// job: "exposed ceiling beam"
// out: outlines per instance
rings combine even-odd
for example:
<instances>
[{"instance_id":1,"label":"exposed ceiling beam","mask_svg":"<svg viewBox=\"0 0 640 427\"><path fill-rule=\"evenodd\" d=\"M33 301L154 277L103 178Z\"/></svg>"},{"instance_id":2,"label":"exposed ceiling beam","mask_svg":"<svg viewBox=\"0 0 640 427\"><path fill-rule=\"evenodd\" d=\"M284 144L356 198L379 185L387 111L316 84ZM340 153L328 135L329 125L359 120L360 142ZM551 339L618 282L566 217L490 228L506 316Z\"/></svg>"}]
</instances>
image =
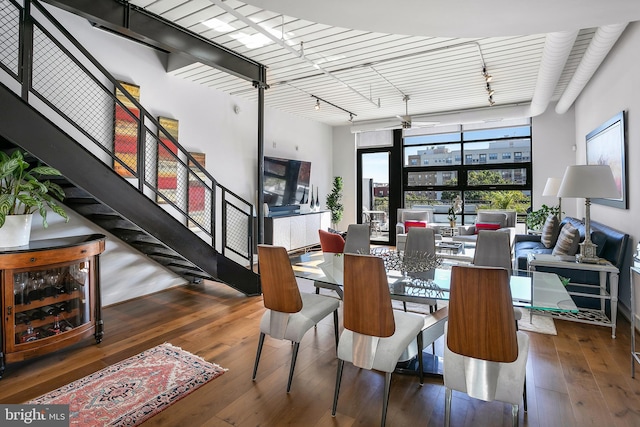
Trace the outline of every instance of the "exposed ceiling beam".
<instances>
[{"instance_id":1,"label":"exposed ceiling beam","mask_svg":"<svg viewBox=\"0 0 640 427\"><path fill-rule=\"evenodd\" d=\"M195 61L205 64L256 84L266 86L266 69L264 65L204 38L199 35L146 11L123 0L42 0L45 2L83 17L96 24L109 30L138 41L167 51L171 53L180 53L189 57Z\"/></svg>"}]
</instances>

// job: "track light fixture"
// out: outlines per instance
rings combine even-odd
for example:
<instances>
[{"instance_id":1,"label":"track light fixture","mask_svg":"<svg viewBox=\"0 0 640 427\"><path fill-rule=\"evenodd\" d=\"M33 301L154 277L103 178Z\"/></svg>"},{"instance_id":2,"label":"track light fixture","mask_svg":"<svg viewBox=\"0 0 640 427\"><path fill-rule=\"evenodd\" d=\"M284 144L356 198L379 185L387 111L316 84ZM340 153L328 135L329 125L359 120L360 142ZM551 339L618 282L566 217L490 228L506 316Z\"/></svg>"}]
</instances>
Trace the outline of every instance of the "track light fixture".
<instances>
[{"instance_id":1,"label":"track light fixture","mask_svg":"<svg viewBox=\"0 0 640 427\"><path fill-rule=\"evenodd\" d=\"M486 90L488 94L488 102L490 106L493 106L495 103L493 96L495 92L491 87L490 82L492 81L492 77L488 72L484 63L483 61L482 68L482 74L485 79L486 85Z\"/></svg>"},{"instance_id":2,"label":"track light fixture","mask_svg":"<svg viewBox=\"0 0 640 427\"><path fill-rule=\"evenodd\" d=\"M486 66L483 66L482 70L482 74L485 79L486 82L488 83L492 81L492 76L489 74L488 73L486 69Z\"/></svg>"},{"instance_id":3,"label":"track light fixture","mask_svg":"<svg viewBox=\"0 0 640 427\"><path fill-rule=\"evenodd\" d=\"M333 107L345 112L345 113L349 114L349 118L348 120L349 122L353 122L354 117L358 115L345 109L325 100L319 97L312 94L309 95L313 98L316 99L316 105L315 103L314 108L316 111L320 110L320 101Z\"/></svg>"},{"instance_id":4,"label":"track light fixture","mask_svg":"<svg viewBox=\"0 0 640 427\"><path fill-rule=\"evenodd\" d=\"M491 89L491 87L489 83L486 84L486 89L489 96L493 96L493 95L495 91Z\"/></svg>"}]
</instances>

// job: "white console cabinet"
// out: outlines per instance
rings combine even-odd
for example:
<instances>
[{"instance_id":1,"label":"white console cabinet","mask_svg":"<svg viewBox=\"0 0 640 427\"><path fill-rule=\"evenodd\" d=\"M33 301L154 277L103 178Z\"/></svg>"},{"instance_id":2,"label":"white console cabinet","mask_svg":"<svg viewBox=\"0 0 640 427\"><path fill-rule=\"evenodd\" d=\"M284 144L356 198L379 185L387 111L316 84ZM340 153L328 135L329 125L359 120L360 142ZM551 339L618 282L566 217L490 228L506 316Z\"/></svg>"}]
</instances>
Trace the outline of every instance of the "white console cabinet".
<instances>
[{"instance_id":1,"label":"white console cabinet","mask_svg":"<svg viewBox=\"0 0 640 427\"><path fill-rule=\"evenodd\" d=\"M327 230L330 225L330 211L322 211L320 212L312 212L301 214L282 216L264 218L264 237L265 243L285 247L287 251L292 251L301 249L319 244L319 237L318 230L321 229Z\"/></svg>"}]
</instances>

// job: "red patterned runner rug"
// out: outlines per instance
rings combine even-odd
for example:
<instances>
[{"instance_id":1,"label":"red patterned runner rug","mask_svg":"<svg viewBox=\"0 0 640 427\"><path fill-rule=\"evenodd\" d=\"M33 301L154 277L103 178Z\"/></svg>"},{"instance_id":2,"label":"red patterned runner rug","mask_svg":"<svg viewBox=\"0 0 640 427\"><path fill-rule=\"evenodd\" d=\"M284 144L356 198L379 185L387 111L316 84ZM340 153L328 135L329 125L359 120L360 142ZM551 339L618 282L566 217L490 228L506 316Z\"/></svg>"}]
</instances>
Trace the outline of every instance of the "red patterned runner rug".
<instances>
[{"instance_id":1,"label":"red patterned runner rug","mask_svg":"<svg viewBox=\"0 0 640 427\"><path fill-rule=\"evenodd\" d=\"M165 343L103 369L26 403L33 404L69 404L70 424L84 427L95 426L137 426L206 383L223 374L226 370L199 357L170 344Z\"/></svg>"}]
</instances>

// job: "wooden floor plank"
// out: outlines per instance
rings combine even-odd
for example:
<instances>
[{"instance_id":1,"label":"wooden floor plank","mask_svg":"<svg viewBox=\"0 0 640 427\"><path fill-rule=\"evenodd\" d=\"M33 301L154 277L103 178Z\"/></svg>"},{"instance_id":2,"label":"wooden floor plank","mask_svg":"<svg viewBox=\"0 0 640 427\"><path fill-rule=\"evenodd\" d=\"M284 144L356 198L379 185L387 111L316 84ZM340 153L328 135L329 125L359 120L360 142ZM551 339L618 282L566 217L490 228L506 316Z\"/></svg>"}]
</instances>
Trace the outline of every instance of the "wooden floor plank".
<instances>
[{"instance_id":1,"label":"wooden floor plank","mask_svg":"<svg viewBox=\"0 0 640 427\"><path fill-rule=\"evenodd\" d=\"M331 417L331 411L337 366L332 317L325 319L302 339L291 394L285 391L292 348L289 342L266 338L256 382L250 380L258 341L260 319L264 310L261 297L248 298L223 285L206 282L176 288L105 308L103 312L105 323L105 338L99 345L90 339L63 350L36 359L8 365L0 389L0 403L21 403L159 344L169 342L226 368L227 372L146 422L147 426L277 426L284 425L349 427L379 425L382 405L383 375L346 364L342 384L336 417ZM531 346L527 368L528 412L520 411L520 425L539 427L597 425L640 426L640 379L630 377L630 327L626 320L619 317L617 338L612 340L610 328L555 320L558 336L545 335L529 332ZM421 388L415 376L393 374L387 425L415 425L442 426L444 418L444 388L440 380L427 379ZM452 406L452 426L510 426L510 406L497 402L482 402L455 391ZM437 352L442 353L443 343L442 338L436 342Z\"/></svg>"}]
</instances>

